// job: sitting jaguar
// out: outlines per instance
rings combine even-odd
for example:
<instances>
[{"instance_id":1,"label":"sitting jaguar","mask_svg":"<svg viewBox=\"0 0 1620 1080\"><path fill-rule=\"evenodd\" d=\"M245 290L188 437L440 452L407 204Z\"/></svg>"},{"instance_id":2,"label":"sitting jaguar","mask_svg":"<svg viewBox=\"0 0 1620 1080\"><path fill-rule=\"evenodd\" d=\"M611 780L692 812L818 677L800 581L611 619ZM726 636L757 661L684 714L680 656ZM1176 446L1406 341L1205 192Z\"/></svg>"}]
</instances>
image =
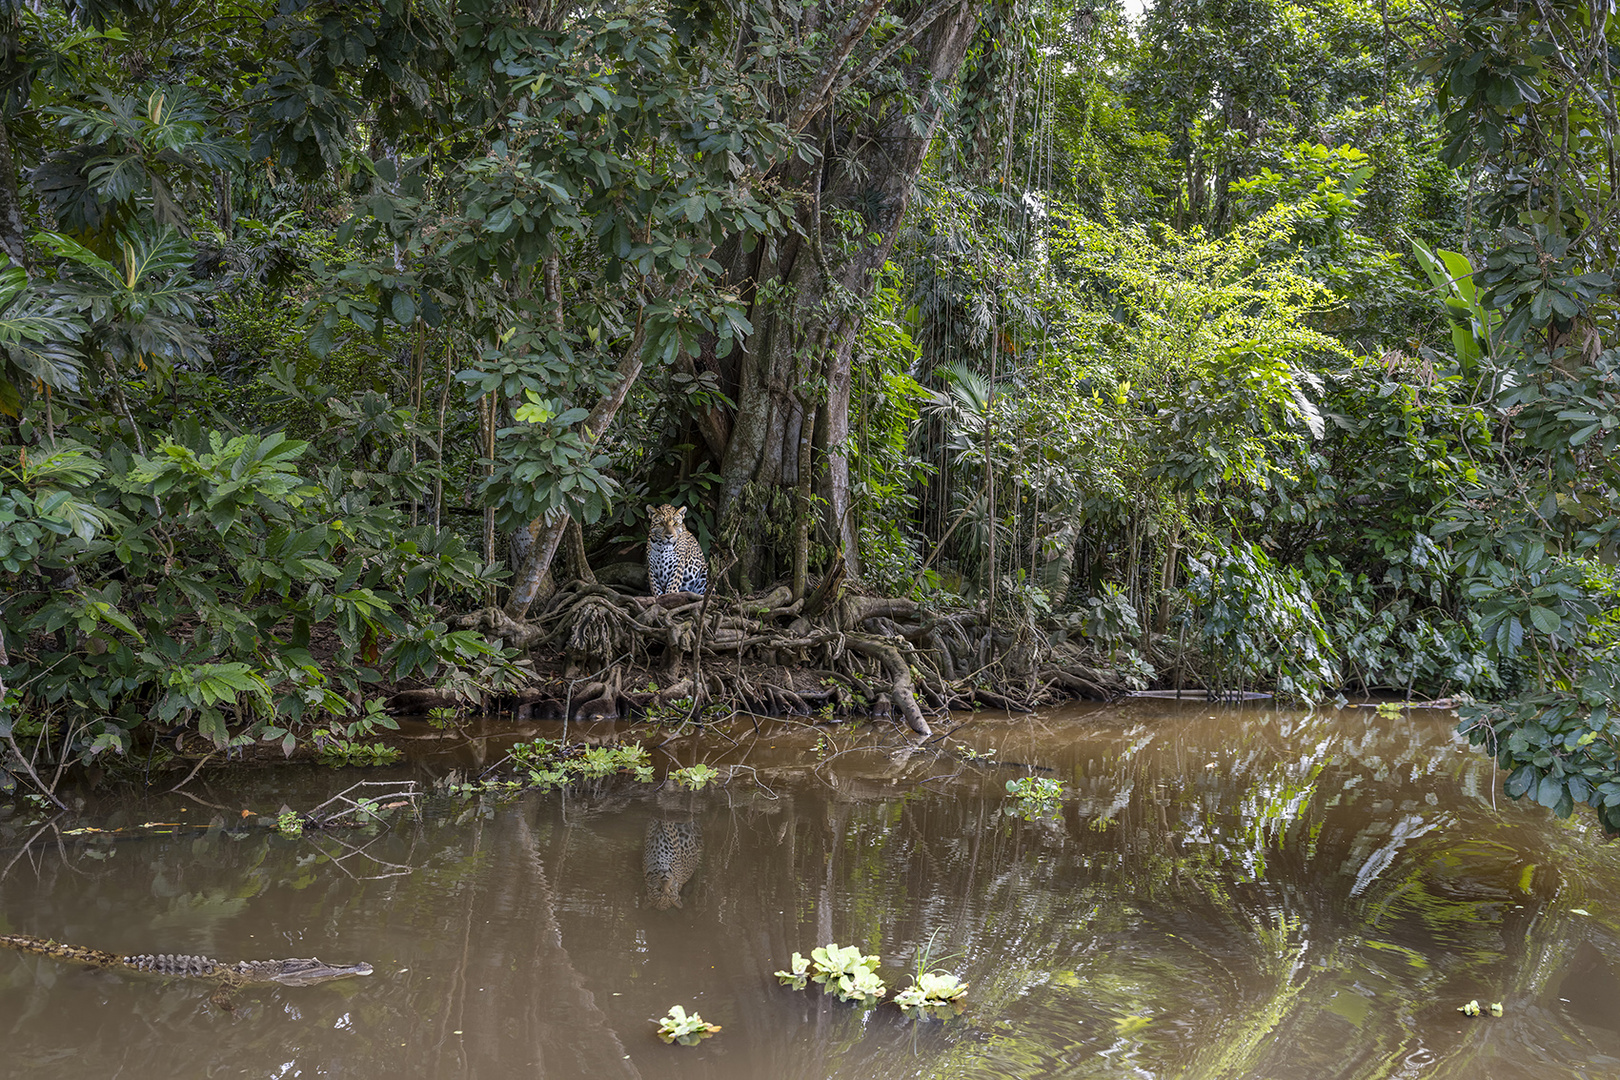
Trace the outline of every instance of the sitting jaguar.
<instances>
[{"instance_id":1,"label":"sitting jaguar","mask_svg":"<svg viewBox=\"0 0 1620 1080\"><path fill-rule=\"evenodd\" d=\"M696 537L684 526L685 508L666 504L655 507L648 504L649 525L647 554L647 566L651 593L655 596L678 592L705 594L707 581L707 566L703 551Z\"/></svg>"},{"instance_id":2,"label":"sitting jaguar","mask_svg":"<svg viewBox=\"0 0 1620 1080\"><path fill-rule=\"evenodd\" d=\"M648 902L656 911L682 907L681 889L695 872L701 859L703 848L701 828L696 820L677 821L655 818L649 822L644 838L643 867Z\"/></svg>"}]
</instances>

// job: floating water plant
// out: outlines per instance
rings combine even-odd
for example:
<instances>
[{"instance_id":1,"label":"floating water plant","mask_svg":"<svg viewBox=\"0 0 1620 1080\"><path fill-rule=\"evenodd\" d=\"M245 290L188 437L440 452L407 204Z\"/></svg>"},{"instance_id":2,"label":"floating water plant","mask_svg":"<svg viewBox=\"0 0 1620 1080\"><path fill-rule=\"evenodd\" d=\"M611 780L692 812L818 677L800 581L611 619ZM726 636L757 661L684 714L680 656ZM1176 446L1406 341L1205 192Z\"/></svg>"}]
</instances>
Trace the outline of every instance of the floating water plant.
<instances>
[{"instance_id":1,"label":"floating water plant","mask_svg":"<svg viewBox=\"0 0 1620 1080\"><path fill-rule=\"evenodd\" d=\"M658 1024L658 1037L666 1043L677 1043L688 1046L696 1044L721 1030L721 1026L707 1023L698 1013L687 1014L683 1007L677 1004L672 1006L667 1014L659 1020L654 1022Z\"/></svg>"},{"instance_id":2,"label":"floating water plant","mask_svg":"<svg viewBox=\"0 0 1620 1080\"><path fill-rule=\"evenodd\" d=\"M893 1000L905 1015L915 1020L934 1018L942 1019L961 1014L966 1007L964 999L969 987L955 976L945 972L925 972L913 976L913 985L897 992Z\"/></svg>"},{"instance_id":3,"label":"floating water plant","mask_svg":"<svg viewBox=\"0 0 1620 1080\"><path fill-rule=\"evenodd\" d=\"M702 763L674 770L669 774L672 779L682 786L689 790L699 790L716 780L720 772L712 766Z\"/></svg>"},{"instance_id":4,"label":"floating water plant","mask_svg":"<svg viewBox=\"0 0 1620 1080\"><path fill-rule=\"evenodd\" d=\"M787 985L796 990L801 990L805 988L809 979L810 960L798 952L794 952L789 970L778 970L775 975L783 985Z\"/></svg>"},{"instance_id":5,"label":"floating water plant","mask_svg":"<svg viewBox=\"0 0 1620 1080\"><path fill-rule=\"evenodd\" d=\"M653 775L650 754L640 743L594 746L538 738L531 741L514 744L502 764L510 765L516 773L508 778L486 777L475 783L453 785L450 790L454 794L469 796L484 793L509 794L527 787L546 789L566 786L580 781L599 780L618 775L628 775L638 782L651 782Z\"/></svg>"},{"instance_id":6,"label":"floating water plant","mask_svg":"<svg viewBox=\"0 0 1620 1080\"><path fill-rule=\"evenodd\" d=\"M812 981L822 985L825 993L835 994L841 1002L875 1002L886 994L886 987L876 973L880 958L877 954L865 955L855 946L843 947L831 943L812 951L811 958L814 971Z\"/></svg>"},{"instance_id":7,"label":"floating water plant","mask_svg":"<svg viewBox=\"0 0 1620 1080\"><path fill-rule=\"evenodd\" d=\"M1006 792L1017 804L1016 812L1027 821L1051 813L1057 809L1064 795L1064 784L1060 781L1043 777L1028 776L1006 782Z\"/></svg>"},{"instance_id":8,"label":"floating water plant","mask_svg":"<svg viewBox=\"0 0 1620 1080\"><path fill-rule=\"evenodd\" d=\"M886 994L886 987L875 971L880 961L879 956L862 954L856 946L842 947L833 942L813 950L809 960L795 951L789 969L775 972L780 982L795 989L803 989L809 980L822 985L824 992L837 996L840 1001L866 1003L875 1002Z\"/></svg>"}]
</instances>

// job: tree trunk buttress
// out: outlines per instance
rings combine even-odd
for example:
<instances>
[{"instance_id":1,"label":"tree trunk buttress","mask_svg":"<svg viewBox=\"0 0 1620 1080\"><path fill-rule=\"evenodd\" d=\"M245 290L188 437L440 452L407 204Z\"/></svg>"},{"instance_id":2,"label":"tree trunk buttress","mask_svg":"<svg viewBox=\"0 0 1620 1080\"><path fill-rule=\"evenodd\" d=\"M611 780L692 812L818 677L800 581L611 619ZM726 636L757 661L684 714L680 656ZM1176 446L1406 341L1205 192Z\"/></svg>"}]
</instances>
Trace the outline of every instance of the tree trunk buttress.
<instances>
[{"instance_id":1,"label":"tree trunk buttress","mask_svg":"<svg viewBox=\"0 0 1620 1080\"><path fill-rule=\"evenodd\" d=\"M796 506L798 499L773 500L769 493L789 494L811 462L801 460L800 424L823 407L825 457L818 487L823 506L822 536L841 551L846 575L860 574L858 523L852 503L849 463L843 449L848 438L853 355L860 323L858 309L874 292L876 275L888 259L941 117L939 102L950 96L930 89L955 82L978 25L978 7L966 3L938 17L915 41L921 61L913 70L913 93L930 105L923 125L911 114L899 113L875 128L856 117L838 117L826 159L812 166L794 160L780 175L786 185L813 192L821 169L820 203L864 213L854 250L831 261L832 284L826 281L807 241L796 235L780 241L772 258L767 244L744 256L737 248L727 262L731 279L757 298L763 284L769 300L754 300L748 315L756 333L726 359L724 382L735 386L737 405L720 471L722 476L717 517L721 535L733 537L743 584L757 587L772 570L793 565L799 523L769 520L770 506ZM807 236L822 225L822 215L808 213L812 200L806 199L802 225ZM849 146L859 146L860 167L840 168ZM828 251L849 249L828 243Z\"/></svg>"}]
</instances>

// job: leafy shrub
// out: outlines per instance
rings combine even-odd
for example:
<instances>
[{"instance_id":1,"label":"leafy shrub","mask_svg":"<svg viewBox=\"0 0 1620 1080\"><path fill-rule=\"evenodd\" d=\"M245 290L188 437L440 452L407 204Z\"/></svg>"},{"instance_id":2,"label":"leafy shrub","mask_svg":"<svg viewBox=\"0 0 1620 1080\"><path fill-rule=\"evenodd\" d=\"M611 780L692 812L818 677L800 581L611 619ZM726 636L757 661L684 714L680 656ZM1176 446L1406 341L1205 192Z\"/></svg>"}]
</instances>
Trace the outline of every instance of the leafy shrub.
<instances>
[{"instance_id":1,"label":"leafy shrub","mask_svg":"<svg viewBox=\"0 0 1620 1080\"><path fill-rule=\"evenodd\" d=\"M1295 568L1277 568L1257 544L1237 546L1229 551L1202 555L1190 560L1187 594L1193 606L1204 649L1207 685L1212 690L1258 682L1274 683L1282 694L1311 699L1337 684L1336 657L1312 594Z\"/></svg>"},{"instance_id":2,"label":"leafy shrub","mask_svg":"<svg viewBox=\"0 0 1620 1080\"><path fill-rule=\"evenodd\" d=\"M1313 554L1302 560L1301 571L1323 613L1323 619L1338 656L1340 686L1373 690L1381 688L1434 696L1459 690L1477 694L1500 685L1496 667L1486 655L1476 617L1465 610L1459 618L1429 598L1454 581L1449 566L1427 571L1431 588L1425 588L1422 575L1408 573L1418 561L1388 556L1382 581L1374 581L1368 573L1350 574L1335 558L1319 559ZM1419 548L1433 545L1427 536L1420 536Z\"/></svg>"},{"instance_id":3,"label":"leafy shrub","mask_svg":"<svg viewBox=\"0 0 1620 1080\"><path fill-rule=\"evenodd\" d=\"M424 600L432 586L474 588L486 571L455 534L405 526L395 510L344 499L298 472L309 445L280 436L224 436L184 422L146 456L130 455L114 440L98 455L87 441L62 440L53 454L29 464L26 448L0 463L1 578L9 591L5 612L13 661L6 680L22 693L0 722L8 733L29 722L43 733L69 715L66 752L81 760L127 750L142 723L190 726L221 748L277 738L290 753L302 731L352 714L365 686L386 676L465 679L471 666L495 684L520 676L510 659L476 633L449 631Z\"/></svg>"},{"instance_id":4,"label":"leafy shrub","mask_svg":"<svg viewBox=\"0 0 1620 1080\"><path fill-rule=\"evenodd\" d=\"M1504 789L1513 798L1530 798L1565 818L1581 803L1592 805L1606 830L1620 834L1620 718L1615 707L1616 687L1620 687L1620 648L1615 639L1615 612L1620 610L1620 592L1613 569L1597 561L1550 554L1540 541L1506 545L1469 582L1467 592L1480 609L1482 635L1499 658L1524 665L1531 685L1507 701L1460 706L1459 732L1494 756L1500 768L1509 773Z\"/></svg>"}]
</instances>

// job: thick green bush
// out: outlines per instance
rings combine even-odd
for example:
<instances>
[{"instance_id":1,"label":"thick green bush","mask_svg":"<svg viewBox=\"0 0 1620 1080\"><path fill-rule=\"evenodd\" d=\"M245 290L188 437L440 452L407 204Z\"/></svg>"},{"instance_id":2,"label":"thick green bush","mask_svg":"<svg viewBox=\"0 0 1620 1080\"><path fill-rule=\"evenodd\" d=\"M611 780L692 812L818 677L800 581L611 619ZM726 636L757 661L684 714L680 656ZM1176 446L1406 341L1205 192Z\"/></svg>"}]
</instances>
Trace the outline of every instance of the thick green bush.
<instances>
[{"instance_id":1,"label":"thick green bush","mask_svg":"<svg viewBox=\"0 0 1620 1080\"><path fill-rule=\"evenodd\" d=\"M473 590L487 572L454 532L407 526L399 511L345 496L299 473L309 444L280 436L225 435L183 424L143 458L110 443L103 458L86 445L62 442L50 456L29 463L26 448L0 447L0 581L4 582L11 699L0 713L0 737L42 740L52 754L84 759L130 749L142 724L191 726L222 748L275 737L290 751L301 734L324 722L360 713L367 684L413 677L459 683L501 681L515 673L510 661L476 633L451 631L426 601L431 588Z\"/></svg>"}]
</instances>

